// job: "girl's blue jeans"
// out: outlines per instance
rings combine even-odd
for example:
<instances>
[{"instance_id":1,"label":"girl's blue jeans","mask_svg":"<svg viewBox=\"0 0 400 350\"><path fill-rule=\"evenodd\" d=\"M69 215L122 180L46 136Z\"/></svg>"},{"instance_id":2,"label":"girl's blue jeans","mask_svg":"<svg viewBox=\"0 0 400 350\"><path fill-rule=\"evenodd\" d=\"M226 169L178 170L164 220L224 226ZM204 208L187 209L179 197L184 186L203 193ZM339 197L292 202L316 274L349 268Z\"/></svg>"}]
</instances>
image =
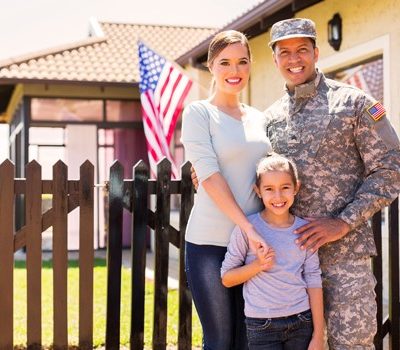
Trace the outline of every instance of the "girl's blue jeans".
<instances>
[{"instance_id":1,"label":"girl's blue jeans","mask_svg":"<svg viewBox=\"0 0 400 350\"><path fill-rule=\"evenodd\" d=\"M250 350L307 350L312 337L313 329L311 310L308 310L301 313L285 317L273 318L246 318L247 333Z\"/></svg>"},{"instance_id":2,"label":"girl's blue jeans","mask_svg":"<svg viewBox=\"0 0 400 350\"><path fill-rule=\"evenodd\" d=\"M185 266L188 283L192 293L193 299L203 330L203 350L248 350L247 346L246 329L244 321L244 303L242 293L242 286L227 288L222 285L220 273L220 269L227 249L224 247L209 245L198 245L186 241L186 259Z\"/></svg>"}]
</instances>

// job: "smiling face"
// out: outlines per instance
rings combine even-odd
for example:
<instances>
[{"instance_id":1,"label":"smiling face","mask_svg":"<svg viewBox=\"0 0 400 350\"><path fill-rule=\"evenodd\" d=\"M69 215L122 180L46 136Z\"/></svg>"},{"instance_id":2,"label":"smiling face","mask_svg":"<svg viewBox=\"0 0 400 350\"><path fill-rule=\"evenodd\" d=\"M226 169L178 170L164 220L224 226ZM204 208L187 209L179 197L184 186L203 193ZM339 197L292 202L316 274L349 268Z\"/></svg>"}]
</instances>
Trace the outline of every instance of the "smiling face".
<instances>
[{"instance_id":1,"label":"smiling face","mask_svg":"<svg viewBox=\"0 0 400 350\"><path fill-rule=\"evenodd\" d=\"M318 48L314 47L312 40L304 37L294 38L279 41L275 44L273 56L275 64L283 77L289 90L293 91L295 86L311 81L316 75L315 65L318 60L319 53Z\"/></svg>"},{"instance_id":2,"label":"smiling face","mask_svg":"<svg viewBox=\"0 0 400 350\"><path fill-rule=\"evenodd\" d=\"M248 49L246 46L238 42L236 43L230 44L223 49L212 61L209 68L215 80L216 93L222 93L235 95L244 89L248 82L250 73L250 61Z\"/></svg>"},{"instance_id":3,"label":"smiling face","mask_svg":"<svg viewBox=\"0 0 400 350\"><path fill-rule=\"evenodd\" d=\"M294 184L293 177L288 171L267 171L260 174L259 182L258 186L254 185L254 189L259 197L263 201L265 208L264 212L271 222L288 218L289 216L289 209L292 205L299 186Z\"/></svg>"}]
</instances>

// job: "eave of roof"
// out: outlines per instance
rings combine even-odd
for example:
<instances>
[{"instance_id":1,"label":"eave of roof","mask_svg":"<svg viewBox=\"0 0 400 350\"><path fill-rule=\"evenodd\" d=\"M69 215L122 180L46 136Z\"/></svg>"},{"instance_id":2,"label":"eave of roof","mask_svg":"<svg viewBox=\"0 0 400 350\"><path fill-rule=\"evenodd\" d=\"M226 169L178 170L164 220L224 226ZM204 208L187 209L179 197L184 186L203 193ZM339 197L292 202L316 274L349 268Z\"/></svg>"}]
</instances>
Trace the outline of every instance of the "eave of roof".
<instances>
[{"instance_id":1,"label":"eave of roof","mask_svg":"<svg viewBox=\"0 0 400 350\"><path fill-rule=\"evenodd\" d=\"M250 38L265 32L277 21L293 17L296 12L313 5L324 0L266 0L256 5L252 8L220 29L218 32L231 29L243 32ZM189 63L196 66L201 65L201 62L205 61L209 44L215 34L213 34L198 45L178 58L176 62L183 66Z\"/></svg>"}]
</instances>

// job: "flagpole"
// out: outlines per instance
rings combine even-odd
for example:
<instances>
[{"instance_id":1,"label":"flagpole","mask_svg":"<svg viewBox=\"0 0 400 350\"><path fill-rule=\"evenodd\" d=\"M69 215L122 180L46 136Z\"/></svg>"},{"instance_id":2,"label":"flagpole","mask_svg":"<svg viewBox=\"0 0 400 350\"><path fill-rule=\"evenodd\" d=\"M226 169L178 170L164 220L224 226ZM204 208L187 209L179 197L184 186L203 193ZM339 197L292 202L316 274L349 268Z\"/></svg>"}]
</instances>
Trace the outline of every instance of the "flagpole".
<instances>
[{"instance_id":1,"label":"flagpole","mask_svg":"<svg viewBox=\"0 0 400 350\"><path fill-rule=\"evenodd\" d=\"M188 70L185 69L173 60L168 59L168 62L181 72L183 74L189 77L192 81L194 83L199 87L202 92L206 94L206 96L209 96L210 90L211 89L204 86L195 78L190 74ZM149 48L158 55L165 58L165 55L160 53L156 50L150 45L149 45L143 40L139 37L137 40L137 43L141 42Z\"/></svg>"}]
</instances>

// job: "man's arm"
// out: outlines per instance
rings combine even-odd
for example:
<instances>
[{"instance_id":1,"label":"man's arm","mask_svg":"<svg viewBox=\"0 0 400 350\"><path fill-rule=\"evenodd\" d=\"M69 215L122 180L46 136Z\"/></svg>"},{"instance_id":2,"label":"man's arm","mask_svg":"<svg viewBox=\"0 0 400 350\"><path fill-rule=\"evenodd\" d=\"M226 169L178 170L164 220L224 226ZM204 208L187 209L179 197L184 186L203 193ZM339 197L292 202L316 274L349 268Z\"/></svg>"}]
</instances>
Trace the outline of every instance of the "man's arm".
<instances>
[{"instance_id":1,"label":"man's arm","mask_svg":"<svg viewBox=\"0 0 400 350\"><path fill-rule=\"evenodd\" d=\"M365 96L360 104L357 123L354 134L356 145L365 168L365 177L357 191L352 202L348 204L336 218L328 218L316 219L296 231L300 236L297 243L304 249L311 249L315 250L326 243L338 240L355 228L372 217L374 213L391 203L398 195L400 191L400 152L399 141L395 132L389 121L384 113L374 120L374 106L381 107L370 98Z\"/></svg>"}]
</instances>

